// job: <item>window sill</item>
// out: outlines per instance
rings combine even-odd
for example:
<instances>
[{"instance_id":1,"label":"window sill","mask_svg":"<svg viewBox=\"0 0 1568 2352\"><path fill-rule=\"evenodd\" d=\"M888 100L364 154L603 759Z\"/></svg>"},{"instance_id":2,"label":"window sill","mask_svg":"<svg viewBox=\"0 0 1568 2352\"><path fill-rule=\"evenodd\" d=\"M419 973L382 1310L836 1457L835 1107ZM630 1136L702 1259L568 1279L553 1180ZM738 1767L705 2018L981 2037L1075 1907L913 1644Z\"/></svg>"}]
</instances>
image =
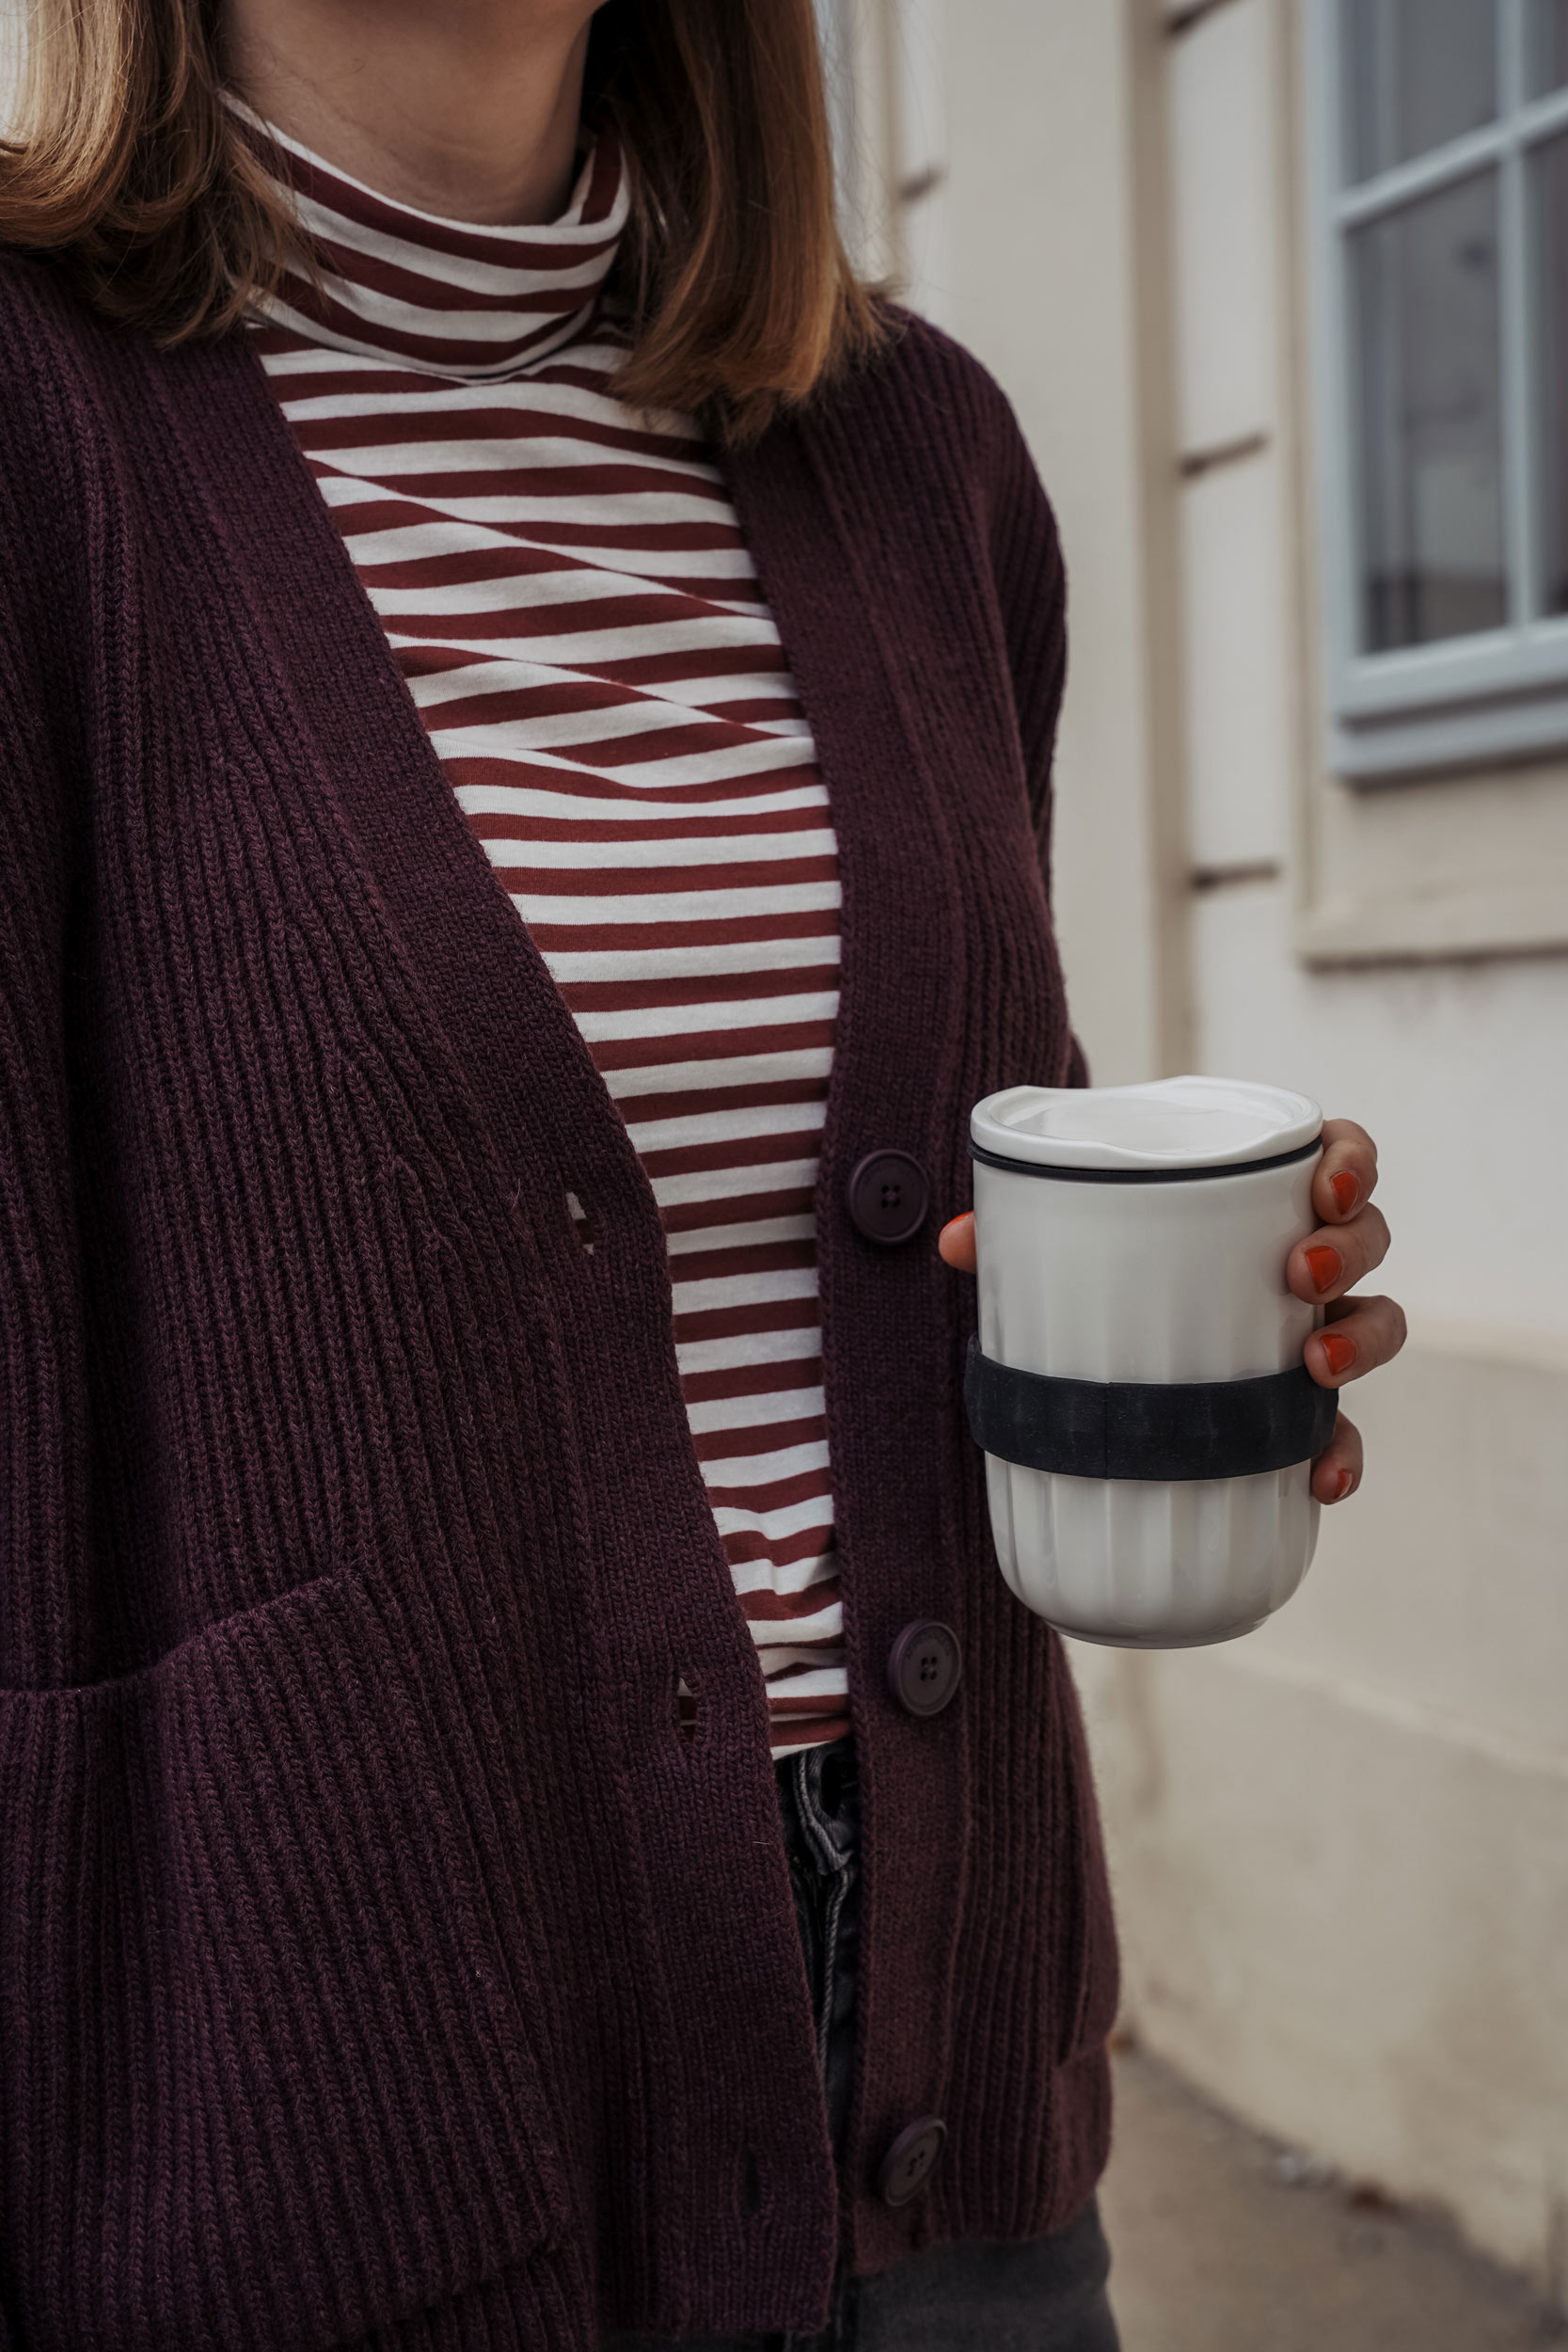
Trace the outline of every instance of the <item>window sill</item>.
<instances>
[{"instance_id":1,"label":"window sill","mask_svg":"<svg viewBox=\"0 0 1568 2352\"><path fill-rule=\"evenodd\" d=\"M1378 714L1342 711L1329 729L1328 766L1351 785L1364 788L1428 776L1470 771L1484 763L1498 765L1531 759L1568 747L1568 685L1560 681L1554 690L1470 702L1449 701L1439 707Z\"/></svg>"},{"instance_id":2,"label":"window sill","mask_svg":"<svg viewBox=\"0 0 1568 2352\"><path fill-rule=\"evenodd\" d=\"M1295 951L1310 966L1465 960L1568 950L1568 878L1541 883L1493 882L1418 896L1366 898L1336 897L1300 911L1294 926Z\"/></svg>"}]
</instances>

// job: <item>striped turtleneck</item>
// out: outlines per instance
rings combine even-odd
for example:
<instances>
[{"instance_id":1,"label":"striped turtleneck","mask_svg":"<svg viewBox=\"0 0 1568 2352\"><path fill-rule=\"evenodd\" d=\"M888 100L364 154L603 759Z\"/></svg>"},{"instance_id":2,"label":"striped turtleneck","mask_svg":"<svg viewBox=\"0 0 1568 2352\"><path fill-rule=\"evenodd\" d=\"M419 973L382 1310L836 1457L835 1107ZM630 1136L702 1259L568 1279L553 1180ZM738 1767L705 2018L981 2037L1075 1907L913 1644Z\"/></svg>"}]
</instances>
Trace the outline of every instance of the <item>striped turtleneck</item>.
<instances>
[{"instance_id":1,"label":"striped turtleneck","mask_svg":"<svg viewBox=\"0 0 1568 2352\"><path fill-rule=\"evenodd\" d=\"M251 328L265 370L356 566L458 802L575 1019L653 1185L668 1240L676 1354L694 1447L767 1686L774 1756L838 1737L849 1723L821 1379L814 1191L838 998L839 895L833 829L808 725L721 475L689 416L628 410L612 389L626 346L602 300L628 209L626 172L608 134L588 153L565 212L547 227L474 227L392 202L273 132L299 214L323 261L318 280L293 272ZM591 1248L594 1203L572 1199L569 1210Z\"/></svg>"}]
</instances>

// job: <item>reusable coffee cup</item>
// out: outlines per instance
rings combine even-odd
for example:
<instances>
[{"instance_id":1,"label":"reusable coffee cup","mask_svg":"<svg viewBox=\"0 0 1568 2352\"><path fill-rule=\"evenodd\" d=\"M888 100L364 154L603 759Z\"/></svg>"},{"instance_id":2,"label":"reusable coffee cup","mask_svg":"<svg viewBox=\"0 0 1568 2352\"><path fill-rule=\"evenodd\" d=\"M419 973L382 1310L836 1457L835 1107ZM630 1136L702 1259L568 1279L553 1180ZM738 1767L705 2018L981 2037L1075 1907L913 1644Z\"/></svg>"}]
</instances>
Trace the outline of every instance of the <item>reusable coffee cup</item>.
<instances>
[{"instance_id":1,"label":"reusable coffee cup","mask_svg":"<svg viewBox=\"0 0 1568 2352\"><path fill-rule=\"evenodd\" d=\"M1018 1599L1063 1631L1091 1642L1137 1648L1182 1647L1230 1639L1253 1629L1293 1594L1312 1559L1319 1518L1308 1466L1332 1435L1337 1399L1304 1369L1302 1346L1323 1315L1286 1289L1287 1254L1316 1226L1309 1188L1321 1150L1322 1111L1306 1096L1263 1085L1189 1076L1107 1089L1016 1087L986 1098L972 1112L979 1331L972 1344L964 1390L972 1432L986 1453L990 1521L1002 1572Z\"/></svg>"}]
</instances>

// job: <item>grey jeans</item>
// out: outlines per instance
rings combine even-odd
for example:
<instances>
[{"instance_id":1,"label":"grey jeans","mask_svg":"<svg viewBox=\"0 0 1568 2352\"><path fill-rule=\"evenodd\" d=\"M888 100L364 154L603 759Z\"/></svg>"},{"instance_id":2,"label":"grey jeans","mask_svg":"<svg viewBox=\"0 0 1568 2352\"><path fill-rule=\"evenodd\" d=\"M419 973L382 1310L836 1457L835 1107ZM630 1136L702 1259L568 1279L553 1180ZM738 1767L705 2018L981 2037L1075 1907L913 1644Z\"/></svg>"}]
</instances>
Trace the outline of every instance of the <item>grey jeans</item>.
<instances>
[{"instance_id":1,"label":"grey jeans","mask_svg":"<svg viewBox=\"0 0 1568 2352\"><path fill-rule=\"evenodd\" d=\"M681 2339L687 2352L1118 2352L1118 2337L1105 2290L1110 2256L1093 2201L1072 2225L1048 2237L1027 2242L970 2241L922 2249L871 2278L838 2277L825 2332ZM833 2148L841 2149L851 2088L854 2001L859 1924L859 1792L852 1737L781 1760L776 1770L785 1847L817 2025L818 2046ZM667 2352L673 2338L641 2333L605 2337L603 2352Z\"/></svg>"}]
</instances>

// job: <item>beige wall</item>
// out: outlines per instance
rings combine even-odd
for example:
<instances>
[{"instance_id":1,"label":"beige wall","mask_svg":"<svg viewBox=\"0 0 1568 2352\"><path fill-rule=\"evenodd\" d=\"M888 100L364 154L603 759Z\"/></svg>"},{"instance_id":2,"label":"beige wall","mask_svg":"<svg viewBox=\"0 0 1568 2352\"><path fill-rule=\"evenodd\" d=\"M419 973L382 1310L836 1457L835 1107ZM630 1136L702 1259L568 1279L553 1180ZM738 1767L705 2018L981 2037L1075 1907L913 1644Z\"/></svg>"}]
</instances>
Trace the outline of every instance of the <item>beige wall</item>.
<instances>
[{"instance_id":1,"label":"beige wall","mask_svg":"<svg viewBox=\"0 0 1568 2352\"><path fill-rule=\"evenodd\" d=\"M1159 357L1150 347L1135 290L1135 131L1127 98L1130 55L1119 6L1045 6L1036 0L963 0L961 35L947 45L947 216L942 244L950 276L929 306L998 375L1014 401L1056 506L1069 567L1070 687L1060 736L1056 826L1057 911L1076 1016L1102 1081L1142 1076L1165 1058L1172 1006L1160 981L1164 933L1155 911L1169 882L1159 828L1163 715L1158 697L1161 645L1150 622L1159 523L1145 494L1143 388ZM1085 179L1085 138L1091 124L1095 170Z\"/></svg>"},{"instance_id":2,"label":"beige wall","mask_svg":"<svg viewBox=\"0 0 1568 2352\"><path fill-rule=\"evenodd\" d=\"M1069 564L1071 658L1059 769L1057 907L1076 1018L1102 1080L1186 1066L1296 1084L1378 1134L1396 1246L1386 1279L1411 1307L1410 1348L1354 1400L1370 1455L1365 1492L1325 1519L1318 1558L1298 1597L1259 1635L1206 1652L1149 1657L1077 1648L1104 1800L1126 1953L1129 2014L1143 2037L1239 2112L1399 2194L1442 2201L1478 2241L1568 2298L1568 1220L1562 1213L1568 1130L1568 776L1553 766L1353 793L1321 757L1296 8L1288 0L1227 0L1202 10L1145 0L887 0L880 34L895 59L912 20L944 118L920 134L939 170L891 238L920 302L988 360L1014 399L1059 511Z\"/></svg>"}]
</instances>

